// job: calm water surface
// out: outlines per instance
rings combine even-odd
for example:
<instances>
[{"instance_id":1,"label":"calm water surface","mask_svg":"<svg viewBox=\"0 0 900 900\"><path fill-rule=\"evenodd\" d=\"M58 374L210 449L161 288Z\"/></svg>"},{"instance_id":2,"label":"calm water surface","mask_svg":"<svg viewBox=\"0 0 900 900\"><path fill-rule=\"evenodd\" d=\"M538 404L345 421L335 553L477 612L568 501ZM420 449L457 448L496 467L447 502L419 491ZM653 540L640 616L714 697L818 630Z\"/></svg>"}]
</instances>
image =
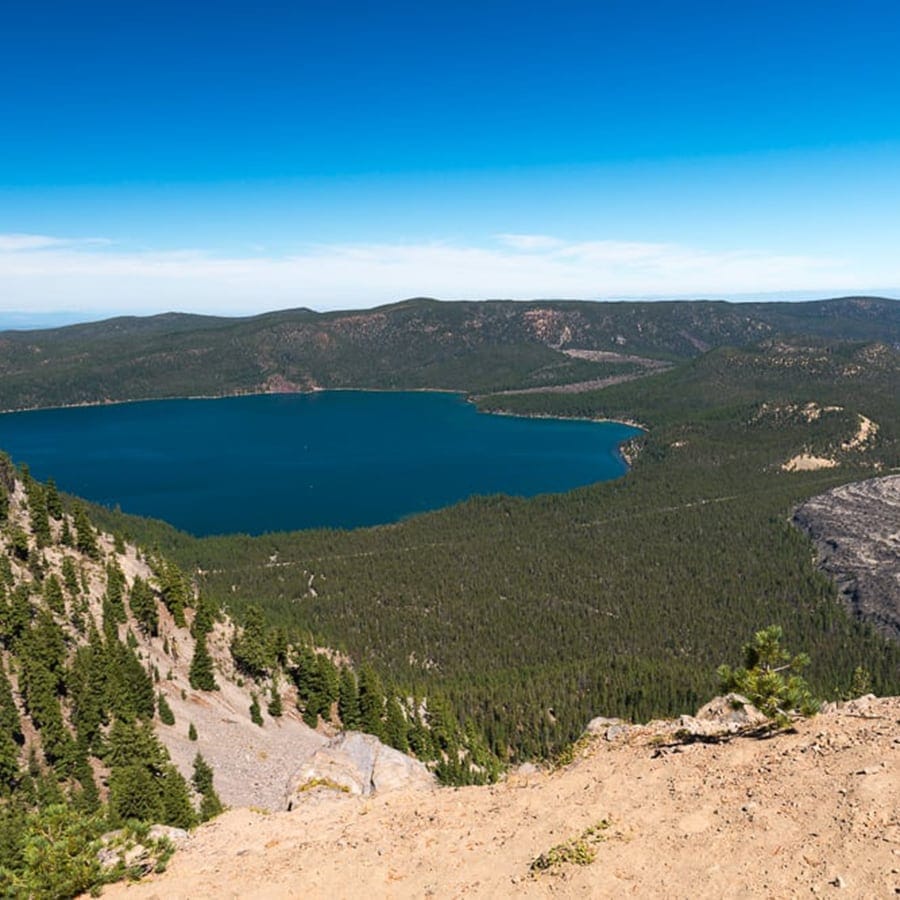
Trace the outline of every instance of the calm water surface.
<instances>
[{"instance_id":1,"label":"calm water surface","mask_svg":"<svg viewBox=\"0 0 900 900\"><path fill-rule=\"evenodd\" d=\"M526 496L559 491L621 475L626 470L616 446L638 432L621 424L517 418L482 414L456 394L412 392L324 392L310 395L271 395L209 400L168 400L0 415L0 447L42 480L52 476L62 490L132 513L160 518L194 534L249 533L316 527L352 527L396 521L412 513L444 507L475 494L503 493Z\"/></svg>"}]
</instances>

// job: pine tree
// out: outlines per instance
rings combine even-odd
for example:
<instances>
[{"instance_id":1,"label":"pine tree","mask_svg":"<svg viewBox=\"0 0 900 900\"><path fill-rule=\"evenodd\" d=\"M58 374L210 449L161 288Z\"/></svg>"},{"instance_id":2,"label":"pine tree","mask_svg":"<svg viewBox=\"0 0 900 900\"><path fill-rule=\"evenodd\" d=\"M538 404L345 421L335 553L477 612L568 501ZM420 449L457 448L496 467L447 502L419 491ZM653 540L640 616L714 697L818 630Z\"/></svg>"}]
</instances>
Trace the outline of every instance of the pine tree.
<instances>
[{"instance_id":1,"label":"pine tree","mask_svg":"<svg viewBox=\"0 0 900 900\"><path fill-rule=\"evenodd\" d=\"M385 737L383 718L384 718L384 692L380 678L368 664L364 663L360 668L358 687L360 713L362 730L381 739Z\"/></svg>"},{"instance_id":2,"label":"pine tree","mask_svg":"<svg viewBox=\"0 0 900 900\"><path fill-rule=\"evenodd\" d=\"M39 483L30 479L26 481L26 488L31 527L39 549L48 546L51 542L51 533L45 494Z\"/></svg>"},{"instance_id":3,"label":"pine tree","mask_svg":"<svg viewBox=\"0 0 900 900\"><path fill-rule=\"evenodd\" d=\"M251 704L249 710L251 721L258 726L262 727L264 723L263 720L257 694L255 692L251 694Z\"/></svg>"},{"instance_id":4,"label":"pine tree","mask_svg":"<svg viewBox=\"0 0 900 900\"><path fill-rule=\"evenodd\" d=\"M11 527L8 533L10 548L15 558L21 561L28 561L30 552L28 534L17 524Z\"/></svg>"},{"instance_id":5,"label":"pine tree","mask_svg":"<svg viewBox=\"0 0 900 900\"><path fill-rule=\"evenodd\" d=\"M154 637L158 635L159 621L157 602L149 585L140 576L136 576L131 591L129 601L129 607L139 626L144 633Z\"/></svg>"},{"instance_id":6,"label":"pine tree","mask_svg":"<svg viewBox=\"0 0 900 900\"><path fill-rule=\"evenodd\" d=\"M186 626L185 610L191 603L193 593L190 582L177 566L161 557L154 561L153 567L163 602L170 611L177 626L182 627Z\"/></svg>"},{"instance_id":7,"label":"pine tree","mask_svg":"<svg viewBox=\"0 0 900 900\"><path fill-rule=\"evenodd\" d=\"M167 752L153 732L151 724L136 724L115 720L110 731L105 761L110 768L109 785L109 806L111 822L121 824L130 819L166 824L186 828L192 827L196 822L186 782L169 760Z\"/></svg>"},{"instance_id":8,"label":"pine tree","mask_svg":"<svg viewBox=\"0 0 900 900\"><path fill-rule=\"evenodd\" d=\"M191 741L195 741L198 739L198 735L196 727L193 722L190 721L188 731L188 739Z\"/></svg>"},{"instance_id":9,"label":"pine tree","mask_svg":"<svg viewBox=\"0 0 900 900\"><path fill-rule=\"evenodd\" d=\"M121 825L132 819L147 822L160 822L162 818L162 807L158 780L151 768L139 762L112 767L108 780L108 801L111 823Z\"/></svg>"},{"instance_id":10,"label":"pine tree","mask_svg":"<svg viewBox=\"0 0 900 900\"><path fill-rule=\"evenodd\" d=\"M212 691L219 689L215 677L213 663L207 647L205 633L199 633L196 639L194 651L189 670L189 679L191 687L196 690Z\"/></svg>"},{"instance_id":11,"label":"pine tree","mask_svg":"<svg viewBox=\"0 0 900 900\"><path fill-rule=\"evenodd\" d=\"M413 711L408 731L408 739L411 752L419 759L428 759L434 756L429 733L423 722L419 712L419 704L417 699L413 697Z\"/></svg>"},{"instance_id":12,"label":"pine tree","mask_svg":"<svg viewBox=\"0 0 900 900\"><path fill-rule=\"evenodd\" d=\"M280 718L283 714L283 708L281 694L277 682L277 678L273 678L273 682L270 691L270 700L267 709L269 715L274 718Z\"/></svg>"},{"instance_id":13,"label":"pine tree","mask_svg":"<svg viewBox=\"0 0 900 900\"><path fill-rule=\"evenodd\" d=\"M201 821L206 821L220 814L224 808L214 788L214 774L212 769L199 752L194 758L192 783L196 791L201 795L200 814Z\"/></svg>"},{"instance_id":14,"label":"pine tree","mask_svg":"<svg viewBox=\"0 0 900 900\"><path fill-rule=\"evenodd\" d=\"M10 682L3 664L0 659L0 732L7 735L17 743L22 743L24 740L19 713L14 701Z\"/></svg>"},{"instance_id":15,"label":"pine tree","mask_svg":"<svg viewBox=\"0 0 900 900\"><path fill-rule=\"evenodd\" d=\"M195 615L191 630L192 635L196 638L202 635L207 635L212 631L216 616L216 610L212 603L206 597L200 596L197 601L195 608Z\"/></svg>"},{"instance_id":16,"label":"pine tree","mask_svg":"<svg viewBox=\"0 0 900 900\"><path fill-rule=\"evenodd\" d=\"M64 515L63 524L60 536L60 543L65 547L74 548L75 542L71 529L69 517Z\"/></svg>"},{"instance_id":17,"label":"pine tree","mask_svg":"<svg viewBox=\"0 0 900 900\"><path fill-rule=\"evenodd\" d=\"M19 754L19 743L24 740L21 727L21 720L13 699L10 682L0 660L0 792L4 793L12 789L18 780L20 769L18 758Z\"/></svg>"},{"instance_id":18,"label":"pine tree","mask_svg":"<svg viewBox=\"0 0 900 900\"><path fill-rule=\"evenodd\" d=\"M11 588L15 583L15 579L8 555L0 553L0 584Z\"/></svg>"},{"instance_id":19,"label":"pine tree","mask_svg":"<svg viewBox=\"0 0 900 900\"><path fill-rule=\"evenodd\" d=\"M92 559L99 559L100 553L96 535L83 505L79 503L75 507L74 513L75 541L75 546L77 550Z\"/></svg>"},{"instance_id":20,"label":"pine tree","mask_svg":"<svg viewBox=\"0 0 900 900\"><path fill-rule=\"evenodd\" d=\"M175 717L170 705L164 695L160 692L157 698L157 706L160 720L163 724L171 726L175 724Z\"/></svg>"},{"instance_id":21,"label":"pine tree","mask_svg":"<svg viewBox=\"0 0 900 900\"><path fill-rule=\"evenodd\" d=\"M50 610L59 615L65 615L65 602L61 585L56 575L52 574L44 581L43 588L43 594L44 600Z\"/></svg>"},{"instance_id":22,"label":"pine tree","mask_svg":"<svg viewBox=\"0 0 900 900\"><path fill-rule=\"evenodd\" d=\"M753 640L744 646L745 666L733 670L725 664L718 669L721 689L726 692L736 691L744 696L777 726L789 725L792 714L813 715L821 705L813 697L806 682L798 673L810 664L807 654L799 654L792 657L782 645L783 631L780 626L773 625L755 633Z\"/></svg>"},{"instance_id":23,"label":"pine tree","mask_svg":"<svg viewBox=\"0 0 900 900\"><path fill-rule=\"evenodd\" d=\"M386 742L392 747L404 753L409 752L408 727L405 715L396 696L392 695L387 699L385 727Z\"/></svg>"},{"instance_id":24,"label":"pine tree","mask_svg":"<svg viewBox=\"0 0 900 900\"><path fill-rule=\"evenodd\" d=\"M46 483L45 487L46 505L47 511L51 518L58 521L62 519L63 513L63 508L56 484L53 478L49 478Z\"/></svg>"},{"instance_id":25,"label":"pine tree","mask_svg":"<svg viewBox=\"0 0 900 900\"><path fill-rule=\"evenodd\" d=\"M193 808L187 783L175 766L170 763L163 769L161 794L162 810L162 824L185 829L191 828L197 824L197 816Z\"/></svg>"},{"instance_id":26,"label":"pine tree","mask_svg":"<svg viewBox=\"0 0 900 900\"><path fill-rule=\"evenodd\" d=\"M111 562L106 567L106 576L107 580L105 598L114 611L116 621L124 623L127 619L124 602L124 598L126 583L125 576L117 562Z\"/></svg>"},{"instance_id":27,"label":"pine tree","mask_svg":"<svg viewBox=\"0 0 900 900\"><path fill-rule=\"evenodd\" d=\"M71 706L71 720L76 731L78 742L99 753L102 743L101 725L109 722L105 702L108 696L107 675L109 670L105 647L96 628L92 625L89 631L87 644L76 649L67 680Z\"/></svg>"},{"instance_id":28,"label":"pine tree","mask_svg":"<svg viewBox=\"0 0 900 900\"><path fill-rule=\"evenodd\" d=\"M135 718L152 719L156 708L156 696L152 679L143 667L132 649L120 641L107 637L107 652L108 674L107 678L108 698L108 706L112 714L121 719L130 722Z\"/></svg>"},{"instance_id":29,"label":"pine tree","mask_svg":"<svg viewBox=\"0 0 900 900\"><path fill-rule=\"evenodd\" d=\"M272 653L268 642L262 610L255 604L248 608L243 627L233 640L231 646L231 653L237 667L246 674L256 678L266 677L273 664Z\"/></svg>"},{"instance_id":30,"label":"pine tree","mask_svg":"<svg viewBox=\"0 0 900 900\"><path fill-rule=\"evenodd\" d=\"M343 728L347 730L359 730L361 726L361 719L356 678L352 670L346 666L341 669L339 685L338 712Z\"/></svg>"},{"instance_id":31,"label":"pine tree","mask_svg":"<svg viewBox=\"0 0 900 900\"><path fill-rule=\"evenodd\" d=\"M80 586L77 572L74 561L71 556L67 555L63 558L62 569L63 583L70 597L74 599L80 594Z\"/></svg>"}]
</instances>

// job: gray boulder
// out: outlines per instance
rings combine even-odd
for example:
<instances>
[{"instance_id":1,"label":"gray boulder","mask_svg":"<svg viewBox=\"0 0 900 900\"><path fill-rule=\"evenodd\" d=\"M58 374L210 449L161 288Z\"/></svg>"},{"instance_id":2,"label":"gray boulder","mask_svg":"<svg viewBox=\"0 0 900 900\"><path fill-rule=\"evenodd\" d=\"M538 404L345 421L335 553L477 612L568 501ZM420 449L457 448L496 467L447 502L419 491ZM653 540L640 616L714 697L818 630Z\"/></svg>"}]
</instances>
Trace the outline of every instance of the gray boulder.
<instances>
[{"instance_id":1,"label":"gray boulder","mask_svg":"<svg viewBox=\"0 0 900 900\"><path fill-rule=\"evenodd\" d=\"M682 715L677 721L679 729L693 735L710 736L730 734L764 725L769 721L767 717L749 702L747 698L735 693L730 693L724 696L715 697L701 708L695 716Z\"/></svg>"},{"instance_id":2,"label":"gray boulder","mask_svg":"<svg viewBox=\"0 0 900 900\"><path fill-rule=\"evenodd\" d=\"M382 743L372 735L355 732L343 732L315 752L289 780L285 797L285 808L290 810L302 795L320 788L361 796L400 790L429 790L437 786L435 776L420 762Z\"/></svg>"}]
</instances>

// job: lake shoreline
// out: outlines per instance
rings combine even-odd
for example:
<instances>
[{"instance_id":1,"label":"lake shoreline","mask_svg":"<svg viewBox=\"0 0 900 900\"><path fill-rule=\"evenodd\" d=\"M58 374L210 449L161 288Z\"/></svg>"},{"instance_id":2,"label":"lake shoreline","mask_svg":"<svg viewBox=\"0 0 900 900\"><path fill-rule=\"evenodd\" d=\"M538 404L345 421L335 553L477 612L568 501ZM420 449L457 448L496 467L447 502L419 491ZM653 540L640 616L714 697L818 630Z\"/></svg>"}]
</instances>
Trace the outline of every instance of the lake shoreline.
<instances>
[{"instance_id":1,"label":"lake shoreline","mask_svg":"<svg viewBox=\"0 0 900 900\"><path fill-rule=\"evenodd\" d=\"M153 398L75 404L22 411L44 415L3 415L0 441L12 458L24 460L39 477L52 475L63 490L104 505L118 504L132 514L160 519L194 535L290 531L327 527L345 529L388 524L416 514L452 506L471 496L501 494L524 497L568 491L627 474L630 444L641 432L629 424L564 418L511 416L482 413L462 391L384 391L344 389L332 391L257 392L214 397ZM191 400L229 401L233 403L195 403Z\"/></svg>"},{"instance_id":2,"label":"lake shoreline","mask_svg":"<svg viewBox=\"0 0 900 900\"><path fill-rule=\"evenodd\" d=\"M317 387L306 390L286 391L252 391L206 395L179 395L100 400L42 406L32 406L0 410L0 415L29 412L101 407L162 401L183 400L189 401L204 400L234 399L243 397L312 395L331 392L387 393L440 393L457 395L474 406L479 414L506 416L515 418L621 424L636 428L646 433L650 430L648 426L632 419L582 416L567 416L544 413L520 413L499 409L481 409L477 403L477 395L458 389L421 387L417 388Z\"/></svg>"}]
</instances>

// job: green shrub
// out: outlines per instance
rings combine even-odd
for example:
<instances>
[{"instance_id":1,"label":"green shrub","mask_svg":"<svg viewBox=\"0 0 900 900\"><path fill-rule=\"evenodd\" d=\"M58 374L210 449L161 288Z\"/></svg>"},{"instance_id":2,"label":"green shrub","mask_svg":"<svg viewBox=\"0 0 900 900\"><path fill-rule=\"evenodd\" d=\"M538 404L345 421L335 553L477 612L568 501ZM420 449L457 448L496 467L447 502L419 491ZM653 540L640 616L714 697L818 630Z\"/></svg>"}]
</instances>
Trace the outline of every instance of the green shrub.
<instances>
[{"instance_id":1,"label":"green shrub","mask_svg":"<svg viewBox=\"0 0 900 900\"><path fill-rule=\"evenodd\" d=\"M812 695L806 682L798 673L810 664L807 654L790 655L782 646L783 631L780 626L772 625L755 633L753 640L744 646L745 666L734 670L725 664L718 669L721 690L728 692L734 691L744 696L779 728L789 724L794 715L809 716L817 712L821 704Z\"/></svg>"}]
</instances>

